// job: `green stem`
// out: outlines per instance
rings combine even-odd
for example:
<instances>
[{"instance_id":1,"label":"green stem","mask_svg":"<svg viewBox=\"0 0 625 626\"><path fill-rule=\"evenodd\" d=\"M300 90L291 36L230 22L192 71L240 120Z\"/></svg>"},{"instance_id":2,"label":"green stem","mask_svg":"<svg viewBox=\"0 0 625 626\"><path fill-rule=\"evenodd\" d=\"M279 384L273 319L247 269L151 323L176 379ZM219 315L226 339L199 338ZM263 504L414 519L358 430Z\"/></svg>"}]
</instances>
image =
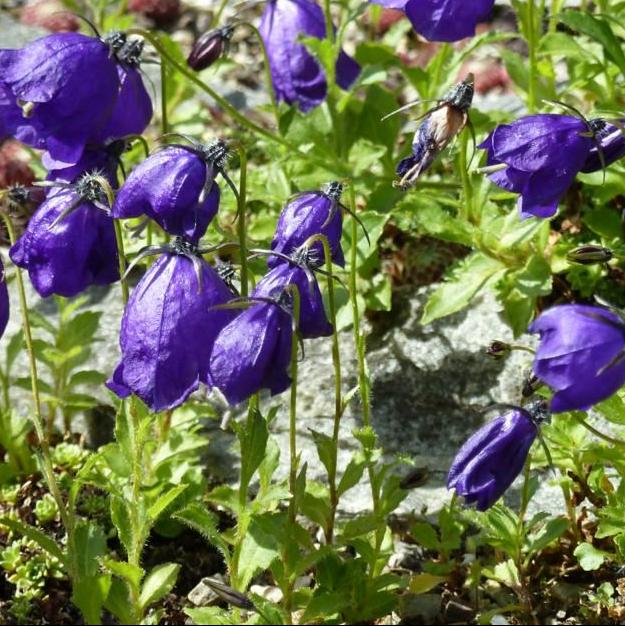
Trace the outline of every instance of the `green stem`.
<instances>
[{"instance_id":1,"label":"green stem","mask_svg":"<svg viewBox=\"0 0 625 626\"><path fill-rule=\"evenodd\" d=\"M576 417L579 423L590 432L597 437L615 446L621 447L625 447L625 441L623 440L612 437L598 430L591 425L585 420L581 417Z\"/></svg>"},{"instance_id":2,"label":"green stem","mask_svg":"<svg viewBox=\"0 0 625 626\"><path fill-rule=\"evenodd\" d=\"M536 100L536 82L537 66L536 33L537 35L536 21L535 0L527 0L527 29L528 27L527 37L529 62L528 75L528 112L532 115L536 110L537 103Z\"/></svg>"},{"instance_id":3,"label":"green stem","mask_svg":"<svg viewBox=\"0 0 625 626\"><path fill-rule=\"evenodd\" d=\"M129 297L129 289L127 279L125 275L127 267L125 256L125 252L121 222L113 219L115 232L118 255L118 259L120 278L120 282L122 294L122 299L124 306L127 304Z\"/></svg>"},{"instance_id":4,"label":"green stem","mask_svg":"<svg viewBox=\"0 0 625 626\"><path fill-rule=\"evenodd\" d=\"M238 231L240 262L240 273L241 297L247 297L248 293L248 275L247 252L247 217L246 213L247 209L247 156L245 148L241 147L238 151L240 159L240 178L238 198L238 225L237 229Z\"/></svg>"},{"instance_id":5,"label":"green stem","mask_svg":"<svg viewBox=\"0 0 625 626\"><path fill-rule=\"evenodd\" d=\"M531 469L531 458L528 456L524 465L523 476L523 484L521 496L521 503L518 518L519 551L520 552L522 544L523 528L529 500L530 473ZM519 563L520 561L520 554L519 556Z\"/></svg>"},{"instance_id":6,"label":"green stem","mask_svg":"<svg viewBox=\"0 0 625 626\"><path fill-rule=\"evenodd\" d=\"M210 96L230 117L247 129L261 136L285 147L292 153L296 154L301 158L313 163L327 171L337 170L341 176L347 176L348 172L346 166L334 160L324 160L303 152L299 148L280 136L253 122L235 108L230 103L202 81L195 73L184 66L171 57L154 34L143 29L136 28L127 30L129 35L138 35L144 37L154 48L161 57L169 63L179 72Z\"/></svg>"},{"instance_id":7,"label":"green stem","mask_svg":"<svg viewBox=\"0 0 625 626\"><path fill-rule=\"evenodd\" d=\"M468 136L465 131L461 136L459 159L459 167L461 176L463 192L463 203L460 212L462 217L465 222L473 223L473 192L472 185L468 170L467 154L468 140Z\"/></svg>"},{"instance_id":8,"label":"green stem","mask_svg":"<svg viewBox=\"0 0 625 626\"><path fill-rule=\"evenodd\" d=\"M218 9L215 13L211 21L211 27L215 27L219 25L224 11L228 3L228 0L222 0L220 5Z\"/></svg>"},{"instance_id":9,"label":"green stem","mask_svg":"<svg viewBox=\"0 0 625 626\"><path fill-rule=\"evenodd\" d=\"M169 132L169 128L167 108L167 72L166 63L161 59L160 69L161 79L161 124L162 134L164 135Z\"/></svg>"},{"instance_id":10,"label":"green stem","mask_svg":"<svg viewBox=\"0 0 625 626\"><path fill-rule=\"evenodd\" d=\"M144 541L142 523L142 514L143 504L141 494L141 489L143 474L143 446L142 425L134 401L132 397L129 409L130 421L132 428L132 474L131 479L132 501L133 505L132 510L132 515L133 543L131 552L128 556L128 562L137 567L140 567L141 555Z\"/></svg>"},{"instance_id":11,"label":"green stem","mask_svg":"<svg viewBox=\"0 0 625 626\"><path fill-rule=\"evenodd\" d=\"M70 556L71 570L69 574L74 580L78 570L75 566L73 544L73 532L75 524L73 511L68 509L63 500L60 489L56 480L50 453L49 442L45 435L44 424L42 416L37 366L33 344L27 299L21 269L15 265L15 273L20 305L24 338L29 360L31 383L31 388L34 406L34 413L32 418L39 445L43 472L51 493L57 505L63 525L68 537L68 551ZM16 239L15 232L10 216L3 209L0 213L5 224L11 245L15 244Z\"/></svg>"}]
</instances>

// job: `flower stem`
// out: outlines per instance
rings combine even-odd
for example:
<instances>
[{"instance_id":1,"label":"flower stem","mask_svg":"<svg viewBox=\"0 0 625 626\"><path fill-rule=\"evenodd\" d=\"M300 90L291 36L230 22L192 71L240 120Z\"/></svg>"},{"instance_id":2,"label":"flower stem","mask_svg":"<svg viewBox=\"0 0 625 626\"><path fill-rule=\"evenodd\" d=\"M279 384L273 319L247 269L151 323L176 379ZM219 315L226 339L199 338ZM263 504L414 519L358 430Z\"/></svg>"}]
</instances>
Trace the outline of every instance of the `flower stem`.
<instances>
[{"instance_id":1,"label":"flower stem","mask_svg":"<svg viewBox=\"0 0 625 626\"><path fill-rule=\"evenodd\" d=\"M124 306L127 304L129 297L129 289L127 279L125 276L127 266L126 264L125 253L121 221L113 219L114 225L117 248L120 278L120 282L122 294L122 299Z\"/></svg>"},{"instance_id":2,"label":"flower stem","mask_svg":"<svg viewBox=\"0 0 625 626\"><path fill-rule=\"evenodd\" d=\"M468 142L468 136L466 130L461 136L459 159L459 166L462 183L463 193L463 203L460 210L463 218L466 222L473 223L473 192L472 185L468 170L467 152Z\"/></svg>"},{"instance_id":3,"label":"flower stem","mask_svg":"<svg viewBox=\"0 0 625 626\"><path fill-rule=\"evenodd\" d=\"M536 38L537 33L536 22L535 0L527 0L527 27L528 61L529 65L528 72L528 112L531 114L535 113L537 104L536 85L537 75L537 58L536 49L537 45Z\"/></svg>"},{"instance_id":4,"label":"flower stem","mask_svg":"<svg viewBox=\"0 0 625 626\"><path fill-rule=\"evenodd\" d=\"M247 253L247 218L246 214L247 206L247 155L244 148L240 147L239 151L240 163L240 177L238 199L238 225L237 229L238 231L240 262L240 274L241 296L246 298L248 294L248 276Z\"/></svg>"},{"instance_id":5,"label":"flower stem","mask_svg":"<svg viewBox=\"0 0 625 626\"><path fill-rule=\"evenodd\" d=\"M21 269L15 265L15 273L20 305L24 337L29 361L32 393L34 406L34 412L32 419L37 437L40 450L40 455L43 473L51 493L57 505L62 522L68 537L68 549L71 566L70 577L74 578L77 573L73 557L73 531L75 525L73 511L67 508L63 500L60 489L56 480L50 453L49 442L45 434L44 424L42 416L38 377L37 364L33 344L28 305ZM11 245L14 245L16 240L15 231L10 216L3 209L0 213L5 224Z\"/></svg>"},{"instance_id":6,"label":"flower stem","mask_svg":"<svg viewBox=\"0 0 625 626\"><path fill-rule=\"evenodd\" d=\"M625 441L623 440L612 437L600 431L594 427L581 417L575 417L581 425L598 438L603 440L615 446L621 447L625 447Z\"/></svg>"},{"instance_id":7,"label":"flower stem","mask_svg":"<svg viewBox=\"0 0 625 626\"><path fill-rule=\"evenodd\" d=\"M211 27L219 26L224 11L228 3L228 0L222 0L220 5L213 17L211 21Z\"/></svg>"},{"instance_id":8,"label":"flower stem","mask_svg":"<svg viewBox=\"0 0 625 626\"><path fill-rule=\"evenodd\" d=\"M161 124L162 134L164 135L169 132L169 128L167 108L167 70L166 63L161 59L160 69L161 81Z\"/></svg>"}]
</instances>

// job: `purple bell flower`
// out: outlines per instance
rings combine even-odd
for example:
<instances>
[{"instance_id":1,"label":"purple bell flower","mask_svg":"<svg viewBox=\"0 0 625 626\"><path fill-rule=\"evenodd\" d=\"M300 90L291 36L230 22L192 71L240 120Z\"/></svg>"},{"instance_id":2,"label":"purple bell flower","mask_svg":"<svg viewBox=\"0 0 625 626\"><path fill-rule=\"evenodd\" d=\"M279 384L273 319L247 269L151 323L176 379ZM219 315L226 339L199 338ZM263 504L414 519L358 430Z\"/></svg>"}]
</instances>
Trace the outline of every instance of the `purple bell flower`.
<instances>
[{"instance_id":1,"label":"purple bell flower","mask_svg":"<svg viewBox=\"0 0 625 626\"><path fill-rule=\"evenodd\" d=\"M113 218L132 218L144 215L154 220L167 232L173 235L182 236L195 243L203 236L210 222L219 210L220 190L215 181L216 174L222 173L228 150L224 142L218 140L206 146L169 146L151 155L131 172L118 194L112 210Z\"/></svg>"},{"instance_id":2,"label":"purple bell flower","mask_svg":"<svg viewBox=\"0 0 625 626\"><path fill-rule=\"evenodd\" d=\"M266 388L274 395L282 392L290 386L289 366L291 357L292 337L292 315L290 309L290 300L287 293L278 293L255 304L241 313L224 328L215 340L210 358L209 371L209 383L221 391L229 403L233 405L242 402L261 389Z\"/></svg>"},{"instance_id":3,"label":"purple bell flower","mask_svg":"<svg viewBox=\"0 0 625 626\"><path fill-rule=\"evenodd\" d=\"M550 410L557 412L576 410L585 410L614 394L625 382L625 321L617 314L603 307L571 304L555 306L543 312L529 327L529 333L540 333L540 344L536 353L533 369L537 377L555 390Z\"/></svg>"},{"instance_id":4,"label":"purple bell flower","mask_svg":"<svg viewBox=\"0 0 625 626\"><path fill-rule=\"evenodd\" d=\"M259 281L253 293L254 297L270 297L275 293L284 289L289 285L294 285L299 289L300 305L299 330L302 338L312 338L332 335L333 329L326 316L321 291L311 268L305 261L301 266L296 264L282 262L273 269Z\"/></svg>"},{"instance_id":5,"label":"purple bell flower","mask_svg":"<svg viewBox=\"0 0 625 626\"><path fill-rule=\"evenodd\" d=\"M595 140L591 149L581 170L583 173L591 173L600 170L625 156L625 134L618 126L603 121L599 119L594 121L596 131ZM625 124L625 120L619 120L619 125Z\"/></svg>"},{"instance_id":6,"label":"purple bell flower","mask_svg":"<svg viewBox=\"0 0 625 626\"><path fill-rule=\"evenodd\" d=\"M102 203L102 191L93 174L87 172L74 184L51 190L47 197L30 220L27 229L9 251L9 255L15 264L28 271L32 283L38 293L43 297L55 294L67 297L75 296L91 285L106 285L119 280L117 248L113 222Z\"/></svg>"},{"instance_id":7,"label":"purple bell flower","mask_svg":"<svg viewBox=\"0 0 625 626\"><path fill-rule=\"evenodd\" d=\"M1 257L0 260L0 338L4 334L9 320L10 304L5 271Z\"/></svg>"},{"instance_id":8,"label":"purple bell flower","mask_svg":"<svg viewBox=\"0 0 625 626\"><path fill-rule=\"evenodd\" d=\"M486 150L488 155L487 165L503 168L489 174L490 179L498 186L521 195L518 203L522 218L533 216L544 218L551 217L556 213L559 202L577 174L583 167L594 145L592 134L597 126L597 121L586 122L576 117L554 114L540 114L520 118L512 123L498 126L479 147Z\"/></svg>"},{"instance_id":9,"label":"purple bell flower","mask_svg":"<svg viewBox=\"0 0 625 626\"><path fill-rule=\"evenodd\" d=\"M387 8L402 10L410 20L416 32L431 41L438 41L451 42L460 40L474 35L478 23L488 20L496 0L369 0Z\"/></svg>"},{"instance_id":10,"label":"purple bell flower","mask_svg":"<svg viewBox=\"0 0 625 626\"><path fill-rule=\"evenodd\" d=\"M107 386L121 398L135 393L154 412L172 409L183 403L193 391L197 390L200 381L208 382L207 367L213 342L220 331L234 316L233 311L214 308L229 301L234 296L214 270L199 256L192 257L192 248L179 241L173 245L180 251L165 253L151 266L132 293L123 315L120 338L122 358Z\"/></svg>"},{"instance_id":11,"label":"purple bell flower","mask_svg":"<svg viewBox=\"0 0 625 626\"><path fill-rule=\"evenodd\" d=\"M299 194L288 203L281 212L271 246L273 251L289 256L304 245L308 239L315 235L324 235L328 240L333 262L340 266L345 266L345 261L341 245L342 229L342 209L340 203L343 187L340 183L334 182L328 184L323 191L304 192ZM321 242L315 242L310 249L310 253L320 259L324 259L323 248ZM271 269L284 261L276 257L270 257L268 264Z\"/></svg>"},{"instance_id":12,"label":"purple bell flower","mask_svg":"<svg viewBox=\"0 0 625 626\"><path fill-rule=\"evenodd\" d=\"M463 498L467 504L474 504L479 511L487 510L502 496L522 470L529 451L538 433L537 424L545 420L547 416L543 400L539 400L525 408L514 407L484 425L467 440L456 455L449 472L447 482L448 489L455 489L457 495Z\"/></svg>"},{"instance_id":13,"label":"purple bell flower","mask_svg":"<svg viewBox=\"0 0 625 626\"><path fill-rule=\"evenodd\" d=\"M269 0L261 19L259 30L266 46L274 90L278 101L283 101L290 105L297 103L301 111L306 112L322 103L327 96L327 83L324 70L303 44L298 41L301 36L323 39L326 35L326 25L322 8L313 0ZM342 89L348 89L360 74L360 67L357 62L341 50L336 63L336 82Z\"/></svg>"},{"instance_id":14,"label":"purple bell flower","mask_svg":"<svg viewBox=\"0 0 625 626\"><path fill-rule=\"evenodd\" d=\"M136 68L141 44L129 40L122 33L114 33L103 40L76 33L58 33L41 38L20 49L0 49L0 126L22 142L36 148L47 150L54 159L70 164L78 161L87 143L100 143L109 138L144 132L152 113L151 103Z\"/></svg>"}]
</instances>

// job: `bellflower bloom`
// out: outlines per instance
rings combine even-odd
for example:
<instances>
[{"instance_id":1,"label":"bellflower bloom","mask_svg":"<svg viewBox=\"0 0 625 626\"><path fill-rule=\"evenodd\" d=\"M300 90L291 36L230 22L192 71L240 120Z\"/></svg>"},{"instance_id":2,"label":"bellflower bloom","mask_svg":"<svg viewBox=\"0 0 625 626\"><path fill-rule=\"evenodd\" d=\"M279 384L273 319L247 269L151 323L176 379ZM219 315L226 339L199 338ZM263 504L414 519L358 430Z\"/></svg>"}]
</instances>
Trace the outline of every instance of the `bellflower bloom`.
<instances>
[{"instance_id":1,"label":"bellflower bloom","mask_svg":"<svg viewBox=\"0 0 625 626\"><path fill-rule=\"evenodd\" d=\"M489 422L472 435L464 444L456 455L449 472L447 482L448 489L455 489L457 495L463 497L466 504L474 504L478 510L483 511L492 506L504 493L522 470L529 451L538 433L537 424L545 420L547 416L543 401L539 400L525 408L514 407Z\"/></svg>"},{"instance_id":2,"label":"bellflower bloom","mask_svg":"<svg viewBox=\"0 0 625 626\"><path fill-rule=\"evenodd\" d=\"M91 285L103 285L112 283L119 279L117 248L113 222L101 204L101 190L93 174L86 173L74 185L52 190L30 220L24 233L8 253L15 264L28 271L32 283L38 293L43 297L55 294L67 297L75 296Z\"/></svg>"},{"instance_id":3,"label":"bellflower bloom","mask_svg":"<svg viewBox=\"0 0 625 626\"><path fill-rule=\"evenodd\" d=\"M302 338L312 338L332 335L333 329L326 316L321 291L311 268L307 265L300 265L282 262L273 269L262 279L258 283L253 293L256 297L269 297L273 294L282 290L289 285L297 286L300 299L300 307L299 328Z\"/></svg>"},{"instance_id":4,"label":"bellflower bloom","mask_svg":"<svg viewBox=\"0 0 625 626\"><path fill-rule=\"evenodd\" d=\"M537 350L533 368L537 377L555 390L551 405L552 412L576 410L585 410L614 394L625 382L625 322L620 316L606 308L587 305L570 304L555 306L543 312L529 327L529 332L540 334L540 344Z\"/></svg>"},{"instance_id":5,"label":"bellflower bloom","mask_svg":"<svg viewBox=\"0 0 625 626\"><path fill-rule=\"evenodd\" d=\"M320 234L325 236L328 240L333 262L341 266L346 265L341 245L342 229L342 209L340 203L343 187L340 183L334 182L328 184L323 191L305 192L299 194L288 203L281 212L271 246L272 250L290 256L306 242L310 237ZM325 258L321 242L315 242L310 249L312 254L321 259ZM271 269L282 262L278 257L270 257L268 264Z\"/></svg>"},{"instance_id":6,"label":"bellflower bloom","mask_svg":"<svg viewBox=\"0 0 625 626\"><path fill-rule=\"evenodd\" d=\"M263 388L269 389L273 395L282 392L288 388L291 382L289 375L292 341L292 317L287 294L276 293L271 298L260 301L241 313L223 329L215 340L210 358L208 375L210 383L221 391L229 403L233 405L241 402Z\"/></svg>"},{"instance_id":7,"label":"bellflower bloom","mask_svg":"<svg viewBox=\"0 0 625 626\"><path fill-rule=\"evenodd\" d=\"M320 64L299 40L302 36L323 39L326 35L326 25L322 8L313 0L269 0L261 19L259 30L266 46L273 85L277 99L290 105L297 103L303 112L309 111L323 102L327 94L327 83L324 71ZM348 89L360 74L360 67L357 62L341 50L336 63L336 82L342 89Z\"/></svg>"},{"instance_id":8,"label":"bellflower bloom","mask_svg":"<svg viewBox=\"0 0 625 626\"><path fill-rule=\"evenodd\" d=\"M489 176L494 183L503 188L521 195L519 199L519 207L522 218L533 216L546 218L554 215L561 199L579 171L593 164L593 147L596 152L595 141L603 142L599 134L605 127L605 120L592 120L588 123L576 117L554 114L539 114L521 118L512 123L498 126L479 147L487 151L487 166L493 166ZM617 158L622 146L617 140L615 150L605 150L611 159Z\"/></svg>"},{"instance_id":9,"label":"bellflower bloom","mask_svg":"<svg viewBox=\"0 0 625 626\"><path fill-rule=\"evenodd\" d=\"M172 409L183 403L193 391L197 390L200 381L206 382L208 378L206 369L215 337L234 316L233 311L214 308L229 301L234 296L214 270L199 256L192 258L192 247L178 240L174 245L174 251L162 255L148 270L132 293L123 315L120 338L122 358L107 386L122 398L134 392L154 412Z\"/></svg>"},{"instance_id":10,"label":"bellflower bloom","mask_svg":"<svg viewBox=\"0 0 625 626\"><path fill-rule=\"evenodd\" d=\"M144 215L154 220L167 232L173 235L182 236L195 243L204 235L209 223L219 210L220 190L215 181L216 174L223 172L228 147L220 140L206 146L169 146L151 155L131 172L118 194L112 210L113 218L132 218Z\"/></svg>"},{"instance_id":11,"label":"bellflower bloom","mask_svg":"<svg viewBox=\"0 0 625 626\"><path fill-rule=\"evenodd\" d=\"M47 150L53 158L69 164L76 163L87 143L99 143L107 139L133 133L141 133L147 125L152 113L151 103L137 71L139 44L127 41L126 35L114 33L103 40L78 33L56 33L39 39L20 49L0 49L0 128L32 147Z\"/></svg>"},{"instance_id":12,"label":"bellflower bloom","mask_svg":"<svg viewBox=\"0 0 625 626\"><path fill-rule=\"evenodd\" d=\"M411 22L415 31L430 41L438 41L451 42L460 40L474 35L478 23L488 20L496 0L369 0L385 7L404 11Z\"/></svg>"}]
</instances>

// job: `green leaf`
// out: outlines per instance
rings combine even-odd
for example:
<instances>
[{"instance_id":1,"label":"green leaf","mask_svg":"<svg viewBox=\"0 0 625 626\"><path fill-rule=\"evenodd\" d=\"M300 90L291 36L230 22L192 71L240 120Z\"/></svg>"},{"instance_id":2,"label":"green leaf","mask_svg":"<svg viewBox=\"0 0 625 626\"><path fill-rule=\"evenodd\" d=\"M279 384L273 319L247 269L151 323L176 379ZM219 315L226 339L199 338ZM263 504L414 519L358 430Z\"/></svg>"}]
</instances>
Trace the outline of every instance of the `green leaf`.
<instances>
[{"instance_id":1,"label":"green leaf","mask_svg":"<svg viewBox=\"0 0 625 626\"><path fill-rule=\"evenodd\" d=\"M273 561L280 556L280 549L284 534L284 517L280 514L262 514L264 515L253 516L242 542L239 557L239 590L245 590L252 579L259 571L268 569Z\"/></svg>"},{"instance_id":2,"label":"green leaf","mask_svg":"<svg viewBox=\"0 0 625 626\"><path fill-rule=\"evenodd\" d=\"M240 624L240 621L235 621L228 611L215 607L203 607L199 608L185 608L184 612L190 617L194 624L199 625L229 625Z\"/></svg>"},{"instance_id":3,"label":"green leaf","mask_svg":"<svg viewBox=\"0 0 625 626\"><path fill-rule=\"evenodd\" d=\"M41 548L52 556L60 561L63 567L67 567L66 557L54 540L48 535L36 528L23 522L6 517L0 517L0 526L4 526L17 533L38 544Z\"/></svg>"},{"instance_id":4,"label":"green leaf","mask_svg":"<svg viewBox=\"0 0 625 626\"><path fill-rule=\"evenodd\" d=\"M62 327L57 338L57 349L64 351L69 351L77 347L82 348L91 344L98 329L99 323L102 313L91 311L84 311L74 317Z\"/></svg>"},{"instance_id":5,"label":"green leaf","mask_svg":"<svg viewBox=\"0 0 625 626\"><path fill-rule=\"evenodd\" d=\"M528 537L528 553L534 554L539 552L555 541L565 533L569 526L569 520L564 517L558 517L549 520L540 531Z\"/></svg>"},{"instance_id":6,"label":"green leaf","mask_svg":"<svg viewBox=\"0 0 625 626\"><path fill-rule=\"evenodd\" d=\"M112 583L111 575L104 574L99 576L80 577L72 583L72 601L81 611L87 624L101 624L101 614L102 608L109 594Z\"/></svg>"},{"instance_id":7,"label":"green leaf","mask_svg":"<svg viewBox=\"0 0 625 626\"><path fill-rule=\"evenodd\" d=\"M476 294L489 282L505 271L505 267L499 261L478 253L474 253L456 266L448 280L436 289L430 296L425 306L421 322L423 324L427 324L465 308Z\"/></svg>"},{"instance_id":8,"label":"green leaf","mask_svg":"<svg viewBox=\"0 0 625 626\"><path fill-rule=\"evenodd\" d=\"M622 73L625 73L625 58L620 41L615 35L609 22L594 16L589 12L583 11L568 10L560 14L560 20L572 29L584 34L600 44L604 49L607 56L611 61L617 65Z\"/></svg>"},{"instance_id":9,"label":"green leaf","mask_svg":"<svg viewBox=\"0 0 625 626\"><path fill-rule=\"evenodd\" d=\"M521 587L518 569L517 566L512 559L508 559L507 561L497 564L494 569L494 578L512 589L520 589Z\"/></svg>"},{"instance_id":10,"label":"green leaf","mask_svg":"<svg viewBox=\"0 0 625 626\"><path fill-rule=\"evenodd\" d=\"M614 393L614 395L594 406L594 409L600 413L605 419L613 423L621 425L625 425L625 402L620 395Z\"/></svg>"},{"instance_id":11,"label":"green leaf","mask_svg":"<svg viewBox=\"0 0 625 626\"><path fill-rule=\"evenodd\" d=\"M118 496L111 494L110 499L110 507L111 519L117 530L119 540L128 554L132 551L132 524L131 526L132 513L127 502Z\"/></svg>"},{"instance_id":12,"label":"green leaf","mask_svg":"<svg viewBox=\"0 0 625 626\"><path fill-rule=\"evenodd\" d=\"M128 562L118 561L108 558L104 558L102 561L104 567L117 577L127 582L130 586L138 591L144 574L143 569Z\"/></svg>"},{"instance_id":13,"label":"green leaf","mask_svg":"<svg viewBox=\"0 0 625 626\"><path fill-rule=\"evenodd\" d=\"M331 474L335 468L336 460L334 456L334 444L331 437L319 431L309 428L311 434L318 453L319 459L329 474Z\"/></svg>"},{"instance_id":14,"label":"green leaf","mask_svg":"<svg viewBox=\"0 0 625 626\"><path fill-rule=\"evenodd\" d=\"M415 594L421 594L429 592L440 584L446 581L446 577L438 576L427 573L423 573L412 576L409 582L408 589L409 592Z\"/></svg>"},{"instance_id":15,"label":"green leaf","mask_svg":"<svg viewBox=\"0 0 625 626\"><path fill-rule=\"evenodd\" d=\"M104 605L107 610L116 617L121 624L133 624L132 607L129 588L127 583L117 578L113 578L111 582L110 588L106 599Z\"/></svg>"},{"instance_id":16,"label":"green leaf","mask_svg":"<svg viewBox=\"0 0 625 626\"><path fill-rule=\"evenodd\" d=\"M474 234L472 226L446 211L439 204L430 203L420 206L414 216L417 226L428 234L440 239L472 247Z\"/></svg>"},{"instance_id":17,"label":"green leaf","mask_svg":"<svg viewBox=\"0 0 625 626\"><path fill-rule=\"evenodd\" d=\"M82 385L89 385L98 386L102 384L106 381L107 377L104 373L92 370L85 370L72 375L67 386L72 387Z\"/></svg>"},{"instance_id":18,"label":"green leaf","mask_svg":"<svg viewBox=\"0 0 625 626\"><path fill-rule=\"evenodd\" d=\"M266 450L268 437L268 430L266 421L258 409L254 407L250 407L248 417L245 425L240 425L238 434L241 448L241 476L240 481L242 486L246 491L254 474L262 462L264 458Z\"/></svg>"},{"instance_id":19,"label":"green leaf","mask_svg":"<svg viewBox=\"0 0 625 626\"><path fill-rule=\"evenodd\" d=\"M438 535L434 527L430 524L426 522L418 522L413 525L411 532L414 539L421 545L427 549L432 550L438 550L440 543Z\"/></svg>"},{"instance_id":20,"label":"green leaf","mask_svg":"<svg viewBox=\"0 0 625 626\"><path fill-rule=\"evenodd\" d=\"M230 558L228 545L222 537L218 529L216 517L207 509L199 503L191 503L184 509L175 513L173 517L194 530L204 537L207 541L215 546L222 554L227 563Z\"/></svg>"},{"instance_id":21,"label":"green leaf","mask_svg":"<svg viewBox=\"0 0 625 626\"><path fill-rule=\"evenodd\" d=\"M338 485L337 490L339 497L341 496L350 489L358 484L362 477L366 466L364 459L354 457L348 463Z\"/></svg>"},{"instance_id":22,"label":"green leaf","mask_svg":"<svg viewBox=\"0 0 625 626\"><path fill-rule=\"evenodd\" d=\"M96 523L92 522L80 521L76 527L74 533L74 551L79 577L95 578L99 570L99 559L106 554L107 548L106 536L101 528Z\"/></svg>"},{"instance_id":23,"label":"green leaf","mask_svg":"<svg viewBox=\"0 0 625 626\"><path fill-rule=\"evenodd\" d=\"M598 549L589 543L581 543L575 548L574 555L578 560L579 564L584 571L594 571L599 569L609 555L609 553Z\"/></svg>"},{"instance_id":24,"label":"green leaf","mask_svg":"<svg viewBox=\"0 0 625 626\"><path fill-rule=\"evenodd\" d=\"M6 372L8 376L17 357L22 349L25 349L23 331L20 330L11 337L7 346L6 353Z\"/></svg>"},{"instance_id":25,"label":"green leaf","mask_svg":"<svg viewBox=\"0 0 625 626\"><path fill-rule=\"evenodd\" d=\"M144 610L149 606L166 596L174 587L180 569L180 565L176 563L166 563L155 566L147 576L142 587L139 602Z\"/></svg>"},{"instance_id":26,"label":"green leaf","mask_svg":"<svg viewBox=\"0 0 625 626\"><path fill-rule=\"evenodd\" d=\"M168 511L170 511L176 507L182 499L182 497L190 485L188 484L181 484L172 488L158 498L155 503L148 508L148 516L151 521L155 522Z\"/></svg>"}]
</instances>

